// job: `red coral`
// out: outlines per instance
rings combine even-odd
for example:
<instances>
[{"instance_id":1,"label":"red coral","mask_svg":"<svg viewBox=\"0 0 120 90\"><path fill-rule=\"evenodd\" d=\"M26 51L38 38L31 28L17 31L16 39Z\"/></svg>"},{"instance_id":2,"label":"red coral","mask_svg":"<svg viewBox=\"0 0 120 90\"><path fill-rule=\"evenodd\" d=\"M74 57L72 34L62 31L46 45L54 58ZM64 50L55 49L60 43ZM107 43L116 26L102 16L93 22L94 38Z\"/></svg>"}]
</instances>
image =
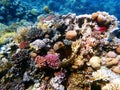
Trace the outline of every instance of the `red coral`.
<instances>
[{"instance_id":1,"label":"red coral","mask_svg":"<svg viewBox=\"0 0 120 90\"><path fill-rule=\"evenodd\" d=\"M107 29L107 27L103 26L99 27L94 27L94 31L95 30L102 32L106 31Z\"/></svg>"},{"instance_id":2,"label":"red coral","mask_svg":"<svg viewBox=\"0 0 120 90\"><path fill-rule=\"evenodd\" d=\"M21 49L24 49L28 47L29 46L29 42L25 41L21 41L23 42L20 42L18 47Z\"/></svg>"},{"instance_id":3,"label":"red coral","mask_svg":"<svg viewBox=\"0 0 120 90\"><path fill-rule=\"evenodd\" d=\"M37 56L35 59L37 66L37 67L42 68L46 67L46 61L44 57L42 56Z\"/></svg>"},{"instance_id":4,"label":"red coral","mask_svg":"<svg viewBox=\"0 0 120 90\"><path fill-rule=\"evenodd\" d=\"M45 57L48 67L49 67L53 69L58 69L60 62L59 58L57 54L47 54Z\"/></svg>"}]
</instances>

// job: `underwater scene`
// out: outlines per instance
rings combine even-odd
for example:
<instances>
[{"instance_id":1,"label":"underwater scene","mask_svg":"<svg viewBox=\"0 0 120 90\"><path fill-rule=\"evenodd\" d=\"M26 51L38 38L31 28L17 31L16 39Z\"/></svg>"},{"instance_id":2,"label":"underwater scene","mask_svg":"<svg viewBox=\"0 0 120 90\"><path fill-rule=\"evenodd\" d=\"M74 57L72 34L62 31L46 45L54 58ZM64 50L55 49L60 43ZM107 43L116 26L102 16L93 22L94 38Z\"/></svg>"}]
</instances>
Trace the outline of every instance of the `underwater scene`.
<instances>
[{"instance_id":1,"label":"underwater scene","mask_svg":"<svg viewBox=\"0 0 120 90\"><path fill-rule=\"evenodd\" d=\"M120 0L0 0L0 90L120 90Z\"/></svg>"}]
</instances>

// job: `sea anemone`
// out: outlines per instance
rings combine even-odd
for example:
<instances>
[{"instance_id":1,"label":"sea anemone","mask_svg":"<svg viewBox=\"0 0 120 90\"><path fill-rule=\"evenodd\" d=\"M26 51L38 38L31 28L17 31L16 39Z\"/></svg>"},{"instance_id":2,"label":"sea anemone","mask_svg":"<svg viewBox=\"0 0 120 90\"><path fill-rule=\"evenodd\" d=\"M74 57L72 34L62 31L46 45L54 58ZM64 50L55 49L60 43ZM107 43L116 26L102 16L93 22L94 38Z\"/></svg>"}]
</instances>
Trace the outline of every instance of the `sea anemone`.
<instances>
[{"instance_id":1,"label":"sea anemone","mask_svg":"<svg viewBox=\"0 0 120 90\"><path fill-rule=\"evenodd\" d=\"M47 54L45 57L48 67L49 67L53 69L58 69L60 62L59 58L57 54Z\"/></svg>"}]
</instances>

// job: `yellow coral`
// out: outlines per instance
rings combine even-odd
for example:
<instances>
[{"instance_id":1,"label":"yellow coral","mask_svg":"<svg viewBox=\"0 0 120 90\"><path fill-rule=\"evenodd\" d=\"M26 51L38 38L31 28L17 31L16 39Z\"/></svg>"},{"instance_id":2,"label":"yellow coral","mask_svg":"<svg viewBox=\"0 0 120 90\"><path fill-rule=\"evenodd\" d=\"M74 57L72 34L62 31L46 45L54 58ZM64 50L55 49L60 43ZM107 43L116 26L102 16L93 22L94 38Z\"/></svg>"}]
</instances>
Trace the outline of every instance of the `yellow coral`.
<instances>
[{"instance_id":1,"label":"yellow coral","mask_svg":"<svg viewBox=\"0 0 120 90\"><path fill-rule=\"evenodd\" d=\"M2 44L6 42L6 40L10 38L11 37L12 39L15 34L15 32L11 32L3 34L0 38L0 44Z\"/></svg>"},{"instance_id":2,"label":"yellow coral","mask_svg":"<svg viewBox=\"0 0 120 90\"><path fill-rule=\"evenodd\" d=\"M46 13L50 13L51 11L48 6L44 6L43 9Z\"/></svg>"},{"instance_id":3,"label":"yellow coral","mask_svg":"<svg viewBox=\"0 0 120 90\"><path fill-rule=\"evenodd\" d=\"M19 43L20 42L24 40L25 38L25 36L29 30L29 28L27 27L21 27L17 29L17 32L14 36L14 40Z\"/></svg>"},{"instance_id":4,"label":"yellow coral","mask_svg":"<svg viewBox=\"0 0 120 90\"><path fill-rule=\"evenodd\" d=\"M46 31L48 27L48 24L47 23L39 22L37 26L38 29L43 29L41 30Z\"/></svg>"},{"instance_id":5,"label":"yellow coral","mask_svg":"<svg viewBox=\"0 0 120 90\"><path fill-rule=\"evenodd\" d=\"M34 15L38 15L38 10L37 9L33 9L29 12Z\"/></svg>"}]
</instances>

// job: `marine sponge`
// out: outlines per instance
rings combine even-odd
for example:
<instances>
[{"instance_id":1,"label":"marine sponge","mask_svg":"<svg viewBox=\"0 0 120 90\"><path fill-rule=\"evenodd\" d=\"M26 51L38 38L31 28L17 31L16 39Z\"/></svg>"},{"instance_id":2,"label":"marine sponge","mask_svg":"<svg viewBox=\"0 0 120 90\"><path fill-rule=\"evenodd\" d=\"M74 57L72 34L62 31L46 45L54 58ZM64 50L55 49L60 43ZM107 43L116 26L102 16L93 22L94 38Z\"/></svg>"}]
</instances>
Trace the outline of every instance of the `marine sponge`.
<instances>
[{"instance_id":1,"label":"marine sponge","mask_svg":"<svg viewBox=\"0 0 120 90\"><path fill-rule=\"evenodd\" d=\"M60 63L59 56L56 54L47 54L45 57L48 67L52 68L53 69L58 69Z\"/></svg>"}]
</instances>

